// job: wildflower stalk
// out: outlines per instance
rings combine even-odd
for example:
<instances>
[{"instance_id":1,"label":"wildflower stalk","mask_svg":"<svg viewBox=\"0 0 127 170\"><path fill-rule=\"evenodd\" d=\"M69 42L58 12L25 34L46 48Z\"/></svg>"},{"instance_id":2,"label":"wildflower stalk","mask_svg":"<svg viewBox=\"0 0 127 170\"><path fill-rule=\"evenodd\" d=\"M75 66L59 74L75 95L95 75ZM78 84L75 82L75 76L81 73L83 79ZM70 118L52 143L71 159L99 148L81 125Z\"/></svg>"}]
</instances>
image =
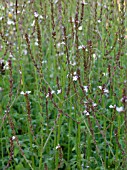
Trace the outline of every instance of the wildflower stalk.
<instances>
[{"instance_id":1,"label":"wildflower stalk","mask_svg":"<svg viewBox=\"0 0 127 170\"><path fill-rule=\"evenodd\" d=\"M28 94L27 93L23 94L25 95L26 103L27 112L28 118L28 125L29 123L28 128L28 132L29 136L30 144L31 153L33 153L33 146L32 148L34 134L33 131L31 117L31 113L30 102L28 98ZM34 162L34 157L32 154L32 167L34 168L35 167Z\"/></svg>"}]
</instances>

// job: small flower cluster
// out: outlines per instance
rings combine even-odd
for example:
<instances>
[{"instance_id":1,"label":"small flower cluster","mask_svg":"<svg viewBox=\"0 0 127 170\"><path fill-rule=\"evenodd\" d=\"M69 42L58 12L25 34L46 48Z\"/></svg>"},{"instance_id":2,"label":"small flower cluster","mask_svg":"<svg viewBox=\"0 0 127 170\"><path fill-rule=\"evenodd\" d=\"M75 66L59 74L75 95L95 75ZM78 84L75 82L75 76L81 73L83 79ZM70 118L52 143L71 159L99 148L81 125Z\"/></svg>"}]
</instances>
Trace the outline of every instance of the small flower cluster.
<instances>
[{"instance_id":1,"label":"small flower cluster","mask_svg":"<svg viewBox=\"0 0 127 170\"><path fill-rule=\"evenodd\" d=\"M111 109L115 109L118 113L119 111L119 113L124 111L124 110L123 106L119 107L118 107L115 105L110 105L109 108Z\"/></svg>"},{"instance_id":2,"label":"small flower cluster","mask_svg":"<svg viewBox=\"0 0 127 170\"><path fill-rule=\"evenodd\" d=\"M87 101L84 101L84 105L85 109L83 112L83 114L86 114L84 115L89 116L91 111L92 111L96 108L94 107L98 107L96 106L98 105L91 100Z\"/></svg>"},{"instance_id":3,"label":"small flower cluster","mask_svg":"<svg viewBox=\"0 0 127 170\"><path fill-rule=\"evenodd\" d=\"M20 94L23 95L28 95L32 92L30 91L28 91L24 92L22 90Z\"/></svg>"},{"instance_id":4,"label":"small flower cluster","mask_svg":"<svg viewBox=\"0 0 127 170\"><path fill-rule=\"evenodd\" d=\"M108 94L109 92L109 90L104 87L100 86L97 87L105 94Z\"/></svg>"}]
</instances>

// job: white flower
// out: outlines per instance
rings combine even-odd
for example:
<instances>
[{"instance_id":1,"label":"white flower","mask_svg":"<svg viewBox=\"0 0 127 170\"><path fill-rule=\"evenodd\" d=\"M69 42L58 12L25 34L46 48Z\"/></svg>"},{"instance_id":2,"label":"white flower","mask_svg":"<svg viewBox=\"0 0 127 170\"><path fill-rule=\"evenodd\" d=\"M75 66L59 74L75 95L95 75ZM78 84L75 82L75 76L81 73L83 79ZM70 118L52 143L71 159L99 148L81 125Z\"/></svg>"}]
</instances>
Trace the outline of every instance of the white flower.
<instances>
[{"instance_id":1,"label":"white flower","mask_svg":"<svg viewBox=\"0 0 127 170\"><path fill-rule=\"evenodd\" d=\"M70 61L70 65L75 66L76 64L75 60L74 62Z\"/></svg>"},{"instance_id":2,"label":"white flower","mask_svg":"<svg viewBox=\"0 0 127 170\"><path fill-rule=\"evenodd\" d=\"M59 48L61 44L60 42L58 43L57 44L57 48Z\"/></svg>"},{"instance_id":3,"label":"white flower","mask_svg":"<svg viewBox=\"0 0 127 170\"><path fill-rule=\"evenodd\" d=\"M98 86L98 87L101 91L102 89L104 93L109 93L109 90L105 88L103 90L102 86Z\"/></svg>"},{"instance_id":4,"label":"white flower","mask_svg":"<svg viewBox=\"0 0 127 170\"><path fill-rule=\"evenodd\" d=\"M0 87L0 92L4 90L2 89L4 88Z\"/></svg>"},{"instance_id":5,"label":"white flower","mask_svg":"<svg viewBox=\"0 0 127 170\"><path fill-rule=\"evenodd\" d=\"M98 20L98 23L102 22L100 21L102 20Z\"/></svg>"},{"instance_id":6,"label":"white flower","mask_svg":"<svg viewBox=\"0 0 127 170\"><path fill-rule=\"evenodd\" d=\"M87 94L88 90L88 86L82 86L84 87L84 90Z\"/></svg>"},{"instance_id":7,"label":"white flower","mask_svg":"<svg viewBox=\"0 0 127 170\"><path fill-rule=\"evenodd\" d=\"M38 17L41 19L43 19L43 16L41 15Z\"/></svg>"},{"instance_id":8,"label":"white flower","mask_svg":"<svg viewBox=\"0 0 127 170\"><path fill-rule=\"evenodd\" d=\"M21 72L23 71L19 70L20 75L23 73Z\"/></svg>"},{"instance_id":9,"label":"white flower","mask_svg":"<svg viewBox=\"0 0 127 170\"><path fill-rule=\"evenodd\" d=\"M74 106L72 106L72 110L74 110Z\"/></svg>"},{"instance_id":10,"label":"white flower","mask_svg":"<svg viewBox=\"0 0 127 170\"><path fill-rule=\"evenodd\" d=\"M96 54L93 54L93 58L96 59Z\"/></svg>"},{"instance_id":11,"label":"white flower","mask_svg":"<svg viewBox=\"0 0 127 170\"><path fill-rule=\"evenodd\" d=\"M35 20L34 20L31 25L33 27L35 24Z\"/></svg>"},{"instance_id":12,"label":"white flower","mask_svg":"<svg viewBox=\"0 0 127 170\"><path fill-rule=\"evenodd\" d=\"M55 0L54 4L55 2L55 4L58 3L58 0Z\"/></svg>"},{"instance_id":13,"label":"white flower","mask_svg":"<svg viewBox=\"0 0 127 170\"><path fill-rule=\"evenodd\" d=\"M80 32L82 30L82 26L81 25L78 29Z\"/></svg>"},{"instance_id":14,"label":"white flower","mask_svg":"<svg viewBox=\"0 0 127 170\"><path fill-rule=\"evenodd\" d=\"M72 74L76 75L78 73L75 72Z\"/></svg>"},{"instance_id":15,"label":"white flower","mask_svg":"<svg viewBox=\"0 0 127 170\"><path fill-rule=\"evenodd\" d=\"M74 76L73 77L73 81L77 81L78 80L78 76L76 75Z\"/></svg>"},{"instance_id":16,"label":"white flower","mask_svg":"<svg viewBox=\"0 0 127 170\"><path fill-rule=\"evenodd\" d=\"M108 73L103 73L104 76L108 76Z\"/></svg>"},{"instance_id":17,"label":"white flower","mask_svg":"<svg viewBox=\"0 0 127 170\"><path fill-rule=\"evenodd\" d=\"M56 147L56 149L60 149L61 147L59 143Z\"/></svg>"},{"instance_id":18,"label":"white flower","mask_svg":"<svg viewBox=\"0 0 127 170\"><path fill-rule=\"evenodd\" d=\"M47 60L43 60L42 63L42 64L47 63Z\"/></svg>"},{"instance_id":19,"label":"white flower","mask_svg":"<svg viewBox=\"0 0 127 170\"><path fill-rule=\"evenodd\" d=\"M60 89L58 91L57 89L57 94L59 94L63 91Z\"/></svg>"},{"instance_id":20,"label":"white flower","mask_svg":"<svg viewBox=\"0 0 127 170\"><path fill-rule=\"evenodd\" d=\"M15 57L10 53L9 57L11 58Z\"/></svg>"},{"instance_id":21,"label":"white flower","mask_svg":"<svg viewBox=\"0 0 127 170\"><path fill-rule=\"evenodd\" d=\"M4 63L4 60L2 59L0 59L0 64Z\"/></svg>"},{"instance_id":22,"label":"white flower","mask_svg":"<svg viewBox=\"0 0 127 170\"><path fill-rule=\"evenodd\" d=\"M34 15L36 17L36 19L39 15L35 10Z\"/></svg>"},{"instance_id":23,"label":"white flower","mask_svg":"<svg viewBox=\"0 0 127 170\"><path fill-rule=\"evenodd\" d=\"M92 105L94 108L95 106L96 108L97 104L93 102Z\"/></svg>"},{"instance_id":24,"label":"white flower","mask_svg":"<svg viewBox=\"0 0 127 170\"><path fill-rule=\"evenodd\" d=\"M38 42L35 42L35 46L38 46L39 45Z\"/></svg>"},{"instance_id":25,"label":"white flower","mask_svg":"<svg viewBox=\"0 0 127 170\"><path fill-rule=\"evenodd\" d=\"M26 91L26 94L30 94L32 92L30 91Z\"/></svg>"},{"instance_id":26,"label":"white flower","mask_svg":"<svg viewBox=\"0 0 127 170\"><path fill-rule=\"evenodd\" d=\"M56 92L53 90L52 89L51 94L54 94Z\"/></svg>"},{"instance_id":27,"label":"white flower","mask_svg":"<svg viewBox=\"0 0 127 170\"><path fill-rule=\"evenodd\" d=\"M46 98L50 97L49 96L49 93L47 93Z\"/></svg>"},{"instance_id":28,"label":"white flower","mask_svg":"<svg viewBox=\"0 0 127 170\"><path fill-rule=\"evenodd\" d=\"M109 90L105 88L104 91L104 93L109 93Z\"/></svg>"},{"instance_id":29,"label":"white flower","mask_svg":"<svg viewBox=\"0 0 127 170\"><path fill-rule=\"evenodd\" d=\"M23 51L24 55L27 55L27 50L25 48Z\"/></svg>"},{"instance_id":30,"label":"white flower","mask_svg":"<svg viewBox=\"0 0 127 170\"><path fill-rule=\"evenodd\" d=\"M78 48L79 50L85 48L85 46L83 45L82 45L78 46Z\"/></svg>"},{"instance_id":31,"label":"white flower","mask_svg":"<svg viewBox=\"0 0 127 170\"><path fill-rule=\"evenodd\" d=\"M8 70L9 68L9 64L7 60L6 63L7 64L5 64L3 69Z\"/></svg>"},{"instance_id":32,"label":"white flower","mask_svg":"<svg viewBox=\"0 0 127 170\"><path fill-rule=\"evenodd\" d=\"M89 3L87 3L83 0L82 3L82 4L87 5Z\"/></svg>"},{"instance_id":33,"label":"white flower","mask_svg":"<svg viewBox=\"0 0 127 170\"><path fill-rule=\"evenodd\" d=\"M65 45L65 42L61 42L61 45Z\"/></svg>"},{"instance_id":34,"label":"white flower","mask_svg":"<svg viewBox=\"0 0 127 170\"><path fill-rule=\"evenodd\" d=\"M119 101L123 102L127 102L127 96L126 96L120 99L122 100Z\"/></svg>"},{"instance_id":35,"label":"white flower","mask_svg":"<svg viewBox=\"0 0 127 170\"><path fill-rule=\"evenodd\" d=\"M86 168L89 168L89 166L86 166Z\"/></svg>"},{"instance_id":36,"label":"white flower","mask_svg":"<svg viewBox=\"0 0 127 170\"><path fill-rule=\"evenodd\" d=\"M22 91L19 93L22 95L26 94Z\"/></svg>"},{"instance_id":37,"label":"white flower","mask_svg":"<svg viewBox=\"0 0 127 170\"><path fill-rule=\"evenodd\" d=\"M16 137L14 136L13 135L12 140L15 140Z\"/></svg>"},{"instance_id":38,"label":"white flower","mask_svg":"<svg viewBox=\"0 0 127 170\"><path fill-rule=\"evenodd\" d=\"M27 91L25 92L21 91L20 93L21 95L30 94L31 92L32 91Z\"/></svg>"},{"instance_id":39,"label":"white flower","mask_svg":"<svg viewBox=\"0 0 127 170\"><path fill-rule=\"evenodd\" d=\"M116 105L112 106L114 105L110 105L109 108L112 108L110 109L115 108L116 108Z\"/></svg>"},{"instance_id":40,"label":"white flower","mask_svg":"<svg viewBox=\"0 0 127 170\"><path fill-rule=\"evenodd\" d=\"M14 22L13 21L9 19L7 22L8 25L14 25Z\"/></svg>"},{"instance_id":41,"label":"white flower","mask_svg":"<svg viewBox=\"0 0 127 170\"><path fill-rule=\"evenodd\" d=\"M89 116L90 115L88 111L84 110L83 113L87 116Z\"/></svg>"},{"instance_id":42,"label":"white flower","mask_svg":"<svg viewBox=\"0 0 127 170\"><path fill-rule=\"evenodd\" d=\"M99 89L102 90L102 86L98 86Z\"/></svg>"},{"instance_id":43,"label":"white flower","mask_svg":"<svg viewBox=\"0 0 127 170\"><path fill-rule=\"evenodd\" d=\"M116 107L116 109L118 112L122 112L124 109L122 106L120 107Z\"/></svg>"}]
</instances>

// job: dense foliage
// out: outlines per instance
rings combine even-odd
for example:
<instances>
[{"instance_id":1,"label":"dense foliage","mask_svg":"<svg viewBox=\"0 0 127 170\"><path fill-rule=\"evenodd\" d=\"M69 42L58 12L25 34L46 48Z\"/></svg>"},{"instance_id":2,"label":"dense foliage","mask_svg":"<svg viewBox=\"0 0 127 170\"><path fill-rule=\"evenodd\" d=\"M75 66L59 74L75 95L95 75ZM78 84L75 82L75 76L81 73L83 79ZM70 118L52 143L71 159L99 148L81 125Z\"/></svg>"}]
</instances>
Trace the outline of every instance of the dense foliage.
<instances>
[{"instance_id":1,"label":"dense foliage","mask_svg":"<svg viewBox=\"0 0 127 170\"><path fill-rule=\"evenodd\" d=\"M85 0L38 0L20 1L16 0L9 1L3 0L0 4L0 169L19 170L56 170L60 169L67 170L83 170L87 169L92 170L123 170L127 169L126 160L127 162L127 53L126 49L127 27L126 1L122 0L104 0Z\"/></svg>"}]
</instances>

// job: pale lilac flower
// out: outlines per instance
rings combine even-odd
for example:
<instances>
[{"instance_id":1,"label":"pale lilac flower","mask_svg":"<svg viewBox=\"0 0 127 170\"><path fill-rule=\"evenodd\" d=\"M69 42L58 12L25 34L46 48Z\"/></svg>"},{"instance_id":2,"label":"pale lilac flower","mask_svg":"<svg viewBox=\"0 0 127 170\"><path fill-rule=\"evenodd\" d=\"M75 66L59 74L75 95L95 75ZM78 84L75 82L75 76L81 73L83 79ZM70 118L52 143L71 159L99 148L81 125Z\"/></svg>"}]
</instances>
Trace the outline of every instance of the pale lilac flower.
<instances>
[{"instance_id":1,"label":"pale lilac flower","mask_svg":"<svg viewBox=\"0 0 127 170\"><path fill-rule=\"evenodd\" d=\"M24 55L27 55L27 50L25 48L23 51Z\"/></svg>"},{"instance_id":2,"label":"pale lilac flower","mask_svg":"<svg viewBox=\"0 0 127 170\"><path fill-rule=\"evenodd\" d=\"M36 19L39 15L35 10L34 15L36 17Z\"/></svg>"},{"instance_id":3,"label":"pale lilac flower","mask_svg":"<svg viewBox=\"0 0 127 170\"><path fill-rule=\"evenodd\" d=\"M73 81L77 81L78 80L78 76L76 75L74 76L73 77Z\"/></svg>"},{"instance_id":4,"label":"pale lilac flower","mask_svg":"<svg viewBox=\"0 0 127 170\"><path fill-rule=\"evenodd\" d=\"M116 107L117 112L121 112L125 110L124 109L121 105L121 107Z\"/></svg>"},{"instance_id":5,"label":"pale lilac flower","mask_svg":"<svg viewBox=\"0 0 127 170\"><path fill-rule=\"evenodd\" d=\"M105 88L104 91L104 93L109 93L109 90Z\"/></svg>"},{"instance_id":6,"label":"pale lilac flower","mask_svg":"<svg viewBox=\"0 0 127 170\"><path fill-rule=\"evenodd\" d=\"M127 102L127 96L124 96L123 99L122 97L120 101L123 102Z\"/></svg>"},{"instance_id":7,"label":"pale lilac flower","mask_svg":"<svg viewBox=\"0 0 127 170\"><path fill-rule=\"evenodd\" d=\"M101 20L98 20L98 23L101 23Z\"/></svg>"}]
</instances>

